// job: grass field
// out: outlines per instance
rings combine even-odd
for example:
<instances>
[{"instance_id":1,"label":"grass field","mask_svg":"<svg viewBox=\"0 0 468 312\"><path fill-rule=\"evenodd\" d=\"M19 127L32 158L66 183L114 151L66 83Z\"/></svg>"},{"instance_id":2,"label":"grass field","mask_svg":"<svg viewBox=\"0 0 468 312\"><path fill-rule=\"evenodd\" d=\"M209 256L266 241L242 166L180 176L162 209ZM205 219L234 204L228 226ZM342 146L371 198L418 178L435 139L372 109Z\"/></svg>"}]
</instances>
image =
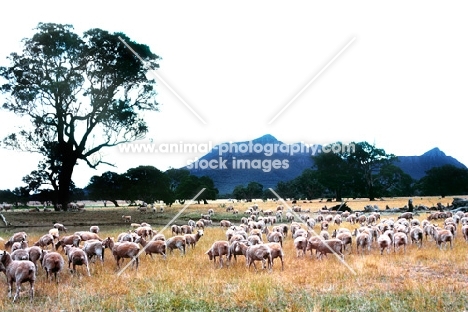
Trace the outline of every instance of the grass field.
<instances>
[{"instance_id":1,"label":"grass field","mask_svg":"<svg viewBox=\"0 0 468 312\"><path fill-rule=\"evenodd\" d=\"M468 264L468 246L460 232L460 226L454 241L453 249L439 250L433 241L424 241L422 249L411 244L404 253L402 249L382 256L375 245L367 255L356 254L355 244L351 253L346 253L344 262L331 255L321 261L309 255L297 259L291 236L287 237L284 244L285 268L282 272L276 258L272 271L247 269L243 257L236 263L221 269L210 261L205 253L215 240L226 240L225 231L217 225L219 220L226 219L238 224L243 212L252 203L233 203L234 208L240 211L239 217L226 213L220 202L214 202L207 205L189 205L174 222L179 225L184 224L190 219L197 220L211 208L215 210L213 226L206 228L203 236L194 249L189 249L184 257L177 250L165 260L160 256L141 256L138 271L130 267L119 272L110 251L106 251L104 265L98 262L91 264L91 277L86 276L81 267L74 276L67 269L60 272L60 284L46 281L44 269L38 267L35 298L31 304L28 295L29 285L23 285L22 297L14 304L7 297L6 277L1 273L0 304L1 311L239 311L463 311L468 307ZM13 225L7 228L0 226L0 237L7 240L15 231L26 230L30 246L56 222L64 223L71 232L89 229L89 225L100 225L100 237L117 237L119 233L130 230L130 225L122 222L121 215L132 215L132 222L149 222L158 232L183 208L178 204L165 209L164 213L141 214L131 207L112 208L92 207L92 203L87 203L86 211L81 213L9 211L2 214ZM376 204L382 209L387 205L392 208L407 205L408 197L372 202L364 200L350 200L347 205L356 210L362 210L366 204ZM452 198L412 198L415 205L435 206L438 201L444 204L451 203ZM310 211L311 216L325 204L321 202L297 203ZM276 209L277 203L257 201L260 209ZM387 214L382 210L382 218L397 218L399 214ZM428 218L428 213L421 213L416 217L421 220ZM345 223L340 226L353 229L359 226ZM172 236L168 228L163 231L166 237ZM444 220L434 220L441 226ZM329 232L338 227L333 224Z\"/></svg>"}]
</instances>

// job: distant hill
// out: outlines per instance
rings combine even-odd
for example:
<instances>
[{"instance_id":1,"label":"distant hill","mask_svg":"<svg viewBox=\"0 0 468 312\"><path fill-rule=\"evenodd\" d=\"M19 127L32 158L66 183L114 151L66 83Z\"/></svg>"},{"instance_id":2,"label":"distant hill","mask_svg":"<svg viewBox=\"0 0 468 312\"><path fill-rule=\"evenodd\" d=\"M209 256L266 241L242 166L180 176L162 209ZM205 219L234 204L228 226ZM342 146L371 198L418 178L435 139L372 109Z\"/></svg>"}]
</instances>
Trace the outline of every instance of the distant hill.
<instances>
[{"instance_id":1,"label":"distant hill","mask_svg":"<svg viewBox=\"0 0 468 312\"><path fill-rule=\"evenodd\" d=\"M251 141L224 143L216 146L207 154L199 159L197 163L184 167L190 170L191 174L198 176L210 176L221 194L230 194L237 185L246 185L252 181L262 184L264 188L275 188L278 182L292 180L301 174L304 169L313 167L313 161L311 157L313 147L320 151L320 145L308 147L300 143L287 145L268 134ZM467 168L454 158L446 155L436 147L420 156L399 156L395 164L416 180L424 176L426 171L434 167L450 164L460 168Z\"/></svg>"},{"instance_id":2,"label":"distant hill","mask_svg":"<svg viewBox=\"0 0 468 312\"><path fill-rule=\"evenodd\" d=\"M427 170L435 167L439 167L445 165L453 165L459 168L466 168L466 166L453 157L447 155L438 148L437 147L432 149L420 156L398 156L399 161L395 162L395 165L401 168L404 172L408 174L414 179L418 180L425 176Z\"/></svg>"}]
</instances>

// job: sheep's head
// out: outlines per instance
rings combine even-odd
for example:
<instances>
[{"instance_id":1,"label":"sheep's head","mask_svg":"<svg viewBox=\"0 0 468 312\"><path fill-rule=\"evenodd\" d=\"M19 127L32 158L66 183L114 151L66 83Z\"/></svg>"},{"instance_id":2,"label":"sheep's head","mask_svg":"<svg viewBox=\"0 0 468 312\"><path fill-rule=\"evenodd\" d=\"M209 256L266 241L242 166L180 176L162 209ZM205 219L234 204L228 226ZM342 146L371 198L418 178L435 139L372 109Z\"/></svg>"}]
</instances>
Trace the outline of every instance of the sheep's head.
<instances>
[{"instance_id":1,"label":"sheep's head","mask_svg":"<svg viewBox=\"0 0 468 312\"><path fill-rule=\"evenodd\" d=\"M206 252L206 253L209 257L209 260L213 260L213 253L211 249Z\"/></svg>"}]
</instances>

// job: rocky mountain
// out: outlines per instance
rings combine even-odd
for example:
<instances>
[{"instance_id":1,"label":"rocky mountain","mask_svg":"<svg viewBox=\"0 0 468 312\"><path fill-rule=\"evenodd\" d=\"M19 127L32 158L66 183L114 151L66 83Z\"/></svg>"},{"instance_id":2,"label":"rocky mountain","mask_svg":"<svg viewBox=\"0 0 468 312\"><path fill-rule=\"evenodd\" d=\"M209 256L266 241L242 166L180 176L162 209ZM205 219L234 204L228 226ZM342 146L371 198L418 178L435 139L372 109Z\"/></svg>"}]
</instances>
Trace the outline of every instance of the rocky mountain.
<instances>
[{"instance_id":1,"label":"rocky mountain","mask_svg":"<svg viewBox=\"0 0 468 312\"><path fill-rule=\"evenodd\" d=\"M278 182L291 180L300 175L304 170L313 166L311 155L321 151L321 145L307 146L301 143L285 144L269 134L251 141L224 143L216 146L207 154L194 163L183 168L189 169L192 174L198 176L210 176L221 194L231 193L236 185L246 185L252 181L258 182L266 188L275 188ZM450 164L460 168L467 167L452 157L446 155L436 147L420 156L399 156L395 164L414 179L419 179L424 176L426 171L434 167Z\"/></svg>"}]
</instances>

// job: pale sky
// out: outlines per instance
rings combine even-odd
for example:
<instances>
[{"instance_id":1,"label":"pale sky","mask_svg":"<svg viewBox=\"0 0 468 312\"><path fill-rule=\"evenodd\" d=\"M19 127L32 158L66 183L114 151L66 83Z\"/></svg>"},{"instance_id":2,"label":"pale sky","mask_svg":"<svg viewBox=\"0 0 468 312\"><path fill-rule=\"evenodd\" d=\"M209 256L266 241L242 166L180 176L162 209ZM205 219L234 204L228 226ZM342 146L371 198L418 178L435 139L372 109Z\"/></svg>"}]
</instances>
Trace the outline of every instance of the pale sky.
<instances>
[{"instance_id":1,"label":"pale sky","mask_svg":"<svg viewBox=\"0 0 468 312\"><path fill-rule=\"evenodd\" d=\"M468 98L468 4L463 1L440 2L432 1L234 1L81 1L70 7L62 1L10 1L2 5L0 66L8 65L6 58L8 54L21 48L21 38L30 37L39 22L72 24L79 35L91 28L99 28L113 32L123 32L133 40L148 45L152 51L162 57L156 79L160 112L146 115L150 128L149 138L155 143L213 143L251 140L268 133L285 143L300 142L325 144L333 142L367 141L388 152L402 156L420 155L436 146L468 166L468 149L464 141L466 118L465 108ZM76 167L73 179L78 187L85 187L92 176L109 170L120 173L139 165L152 165L162 170L183 166L197 155L177 154L124 154L116 148L103 150L106 161L116 164L115 168L104 165L97 170L88 169L83 162ZM1 160L0 190L22 186L21 178L36 168L38 155L0 150ZM18 119L2 109L0 116L2 138L22 122L29 122L28 118Z\"/></svg>"}]
</instances>

